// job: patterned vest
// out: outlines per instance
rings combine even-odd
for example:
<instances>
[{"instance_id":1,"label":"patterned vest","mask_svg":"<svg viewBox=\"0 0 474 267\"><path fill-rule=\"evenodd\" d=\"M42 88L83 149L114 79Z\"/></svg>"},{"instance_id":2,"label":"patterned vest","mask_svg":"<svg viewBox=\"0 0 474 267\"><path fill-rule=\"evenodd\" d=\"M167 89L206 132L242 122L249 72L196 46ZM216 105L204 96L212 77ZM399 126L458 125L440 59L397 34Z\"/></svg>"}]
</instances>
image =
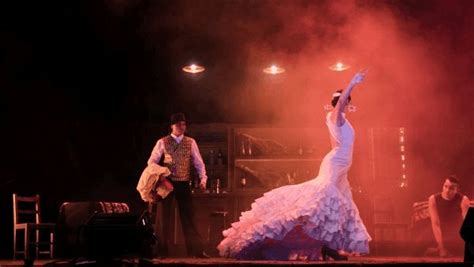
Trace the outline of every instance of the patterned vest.
<instances>
[{"instance_id":1,"label":"patterned vest","mask_svg":"<svg viewBox=\"0 0 474 267\"><path fill-rule=\"evenodd\" d=\"M193 139L185 136L179 144L175 141L171 135L162 138L164 145L165 153L170 154L172 158L172 163L164 164L164 166L168 167L172 173L169 178L173 181L189 181L191 174L191 165L192 155L191 150Z\"/></svg>"}]
</instances>

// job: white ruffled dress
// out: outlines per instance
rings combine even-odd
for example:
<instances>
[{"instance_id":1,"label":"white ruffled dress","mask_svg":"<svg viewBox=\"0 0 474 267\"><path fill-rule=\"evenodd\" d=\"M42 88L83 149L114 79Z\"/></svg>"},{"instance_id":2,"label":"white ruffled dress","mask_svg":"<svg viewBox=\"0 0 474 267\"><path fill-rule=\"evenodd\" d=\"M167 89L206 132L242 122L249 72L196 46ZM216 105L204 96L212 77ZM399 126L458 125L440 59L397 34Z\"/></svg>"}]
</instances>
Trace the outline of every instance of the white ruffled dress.
<instances>
[{"instance_id":1,"label":"white ruffled dress","mask_svg":"<svg viewBox=\"0 0 474 267\"><path fill-rule=\"evenodd\" d=\"M242 213L238 221L232 224L230 229L223 231L224 238L217 247L221 256L242 259L286 259L291 253L296 251L310 253L314 252L319 253L321 246L325 245L332 249L365 254L369 252L368 243L371 239L359 215L359 211L354 203L347 178L347 174L351 166L354 138L354 130L348 119L340 128L329 119L330 113L327 113L326 122L331 138L332 150L324 157L317 177L304 183L285 186L269 191L252 203L250 210ZM265 254L266 249L274 254L268 258Z\"/></svg>"}]
</instances>

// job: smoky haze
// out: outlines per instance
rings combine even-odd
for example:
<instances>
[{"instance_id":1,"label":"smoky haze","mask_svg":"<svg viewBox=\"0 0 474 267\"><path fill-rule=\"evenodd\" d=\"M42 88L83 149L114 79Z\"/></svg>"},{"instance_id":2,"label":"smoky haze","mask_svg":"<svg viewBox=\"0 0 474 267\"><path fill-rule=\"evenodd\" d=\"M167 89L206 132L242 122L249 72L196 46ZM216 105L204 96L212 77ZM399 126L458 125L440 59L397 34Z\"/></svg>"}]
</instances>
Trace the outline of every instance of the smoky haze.
<instances>
[{"instance_id":1,"label":"smoky haze","mask_svg":"<svg viewBox=\"0 0 474 267\"><path fill-rule=\"evenodd\" d=\"M406 127L411 145L409 166L420 183L427 191L438 190L443 176L454 172L465 182L471 179L473 154L470 133L472 126L471 100L473 95L472 88L473 54L471 50L473 38L469 31L474 26L473 3L468 1L192 1L151 2L141 28L147 48L156 51L155 69L162 69L165 64L173 75L172 88L162 88L157 81L157 87L167 95L177 101L165 111L180 109L187 111L198 120L259 123L296 126L321 125L325 112L323 106L329 103L332 92L345 87L354 73L368 67L369 73L365 82L353 91L353 101L359 110L350 119L360 130L369 127ZM201 77L184 76L178 68L193 61L209 68ZM263 73L261 69L274 63L287 69L284 74L274 76ZM328 67L339 60L351 66L349 70L342 72L329 71Z\"/></svg>"}]
</instances>

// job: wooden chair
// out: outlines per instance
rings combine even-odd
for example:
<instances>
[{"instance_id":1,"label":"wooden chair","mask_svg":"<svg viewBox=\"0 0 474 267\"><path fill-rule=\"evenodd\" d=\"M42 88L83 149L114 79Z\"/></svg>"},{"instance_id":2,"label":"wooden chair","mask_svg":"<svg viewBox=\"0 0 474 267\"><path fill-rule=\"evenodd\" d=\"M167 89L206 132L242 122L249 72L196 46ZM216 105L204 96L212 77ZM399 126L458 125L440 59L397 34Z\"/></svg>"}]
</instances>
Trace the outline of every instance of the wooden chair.
<instances>
[{"instance_id":1,"label":"wooden chair","mask_svg":"<svg viewBox=\"0 0 474 267\"><path fill-rule=\"evenodd\" d=\"M31 197L23 197L13 194L13 214L14 222L13 227L14 233L13 246L13 258L16 259L18 254L23 254L25 259L31 258L30 247L34 247L36 258L39 258L39 255L49 255L50 258L53 258L54 231L55 227L55 223L41 223L40 208L40 196L38 195ZM23 251L18 250L17 235L19 232L23 232L24 239L23 244ZM40 242L40 231L44 231L49 232L49 241ZM40 250L40 247L49 247L49 250ZM35 232L34 238L32 241L31 234Z\"/></svg>"}]
</instances>

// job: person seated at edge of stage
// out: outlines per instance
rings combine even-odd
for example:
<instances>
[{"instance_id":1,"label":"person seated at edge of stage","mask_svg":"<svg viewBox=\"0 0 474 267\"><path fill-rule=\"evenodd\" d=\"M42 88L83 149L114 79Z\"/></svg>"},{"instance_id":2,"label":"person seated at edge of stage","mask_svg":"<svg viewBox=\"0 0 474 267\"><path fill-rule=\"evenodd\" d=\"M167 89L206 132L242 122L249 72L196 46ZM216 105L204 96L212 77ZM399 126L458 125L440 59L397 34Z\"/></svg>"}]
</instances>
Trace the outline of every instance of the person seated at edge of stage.
<instances>
[{"instance_id":1,"label":"person seated at edge of stage","mask_svg":"<svg viewBox=\"0 0 474 267\"><path fill-rule=\"evenodd\" d=\"M442 257L463 255L464 243L460 236L459 232L465 216L469 208L469 198L459 192L459 188L460 184L458 179L453 175L446 177L442 188L442 192L431 195L428 201L428 206L433 233L437 244L436 252Z\"/></svg>"}]
</instances>

